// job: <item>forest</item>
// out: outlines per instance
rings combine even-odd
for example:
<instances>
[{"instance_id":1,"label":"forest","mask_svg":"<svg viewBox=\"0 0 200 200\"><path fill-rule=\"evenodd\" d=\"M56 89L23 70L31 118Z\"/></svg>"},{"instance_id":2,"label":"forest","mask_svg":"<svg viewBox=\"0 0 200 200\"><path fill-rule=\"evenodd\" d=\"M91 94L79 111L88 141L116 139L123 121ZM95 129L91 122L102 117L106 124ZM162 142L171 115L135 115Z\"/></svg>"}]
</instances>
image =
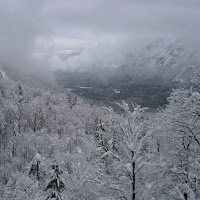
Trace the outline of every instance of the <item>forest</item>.
<instances>
[{"instance_id":1,"label":"forest","mask_svg":"<svg viewBox=\"0 0 200 200\"><path fill-rule=\"evenodd\" d=\"M109 107L100 107L89 104L84 100L67 90L56 90L41 83L40 85L28 84L24 81L15 80L7 75L1 70L0 75L0 199L5 200L115 200L196 200L200 199L200 136L199 132L200 124L200 72L199 68L194 68L192 80L194 86L189 89L181 88L174 90L168 98L166 108L150 112L148 108L132 103L131 105L124 101L117 103L120 108L120 113Z\"/></svg>"},{"instance_id":2,"label":"forest","mask_svg":"<svg viewBox=\"0 0 200 200\"><path fill-rule=\"evenodd\" d=\"M0 200L200 200L200 38L200 0L74 0L0 0Z\"/></svg>"}]
</instances>

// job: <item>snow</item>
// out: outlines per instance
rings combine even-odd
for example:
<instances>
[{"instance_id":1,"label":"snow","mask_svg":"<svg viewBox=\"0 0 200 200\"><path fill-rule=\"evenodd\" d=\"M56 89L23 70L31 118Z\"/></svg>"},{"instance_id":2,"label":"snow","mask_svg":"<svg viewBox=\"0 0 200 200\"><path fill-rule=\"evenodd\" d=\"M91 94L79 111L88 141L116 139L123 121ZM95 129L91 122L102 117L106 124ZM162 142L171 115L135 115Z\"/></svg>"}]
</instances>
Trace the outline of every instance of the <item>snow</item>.
<instances>
[{"instance_id":1,"label":"snow","mask_svg":"<svg viewBox=\"0 0 200 200\"><path fill-rule=\"evenodd\" d=\"M6 75L4 71L0 70L0 74L2 74L2 77L5 78L6 78Z\"/></svg>"},{"instance_id":2,"label":"snow","mask_svg":"<svg viewBox=\"0 0 200 200\"><path fill-rule=\"evenodd\" d=\"M21 83L25 100L29 99L28 103L23 101L19 106L13 99L17 101L16 87L18 89L20 83L11 81L8 76L6 80L0 79L4 85L9 84L5 89L5 97L1 99L4 106L0 106L0 117L1 123L5 123L8 130L8 135L10 131L14 136L7 141L7 137L3 137L3 145L1 148L4 163L0 167L0 175L8 181L4 188L0 189L5 191L2 198L6 200L11 199L34 199L41 194L41 198L36 199L47 199L48 193L55 189L51 184L46 193L45 184L55 179L58 189L63 188L57 193L64 199L82 199L83 191L87 196L95 195L89 199L113 200L115 195L117 200L122 194L128 199L132 190L128 190L135 181L136 185L135 191L137 195L141 194L141 199L147 199L142 197L148 195L148 198L153 200L152 193L159 192L159 188L164 187L169 191L169 195L184 199L184 192L186 191L188 195L188 199L199 199L198 193L200 176L199 171L199 145L193 141L190 133L185 127L186 124L199 138L199 118L193 118L195 110L198 114L200 96L199 92L188 91L184 89L177 91L171 99L167 108L157 115L161 116L160 122L156 117L152 116L152 120L146 121L146 116L141 115L147 109L136 106L133 113L125 101L118 105L125 109L126 115L117 114L110 108L103 108L109 111L109 115L99 110L96 111L88 105L83 102L76 106L75 110L71 110L68 104L63 103L64 99L68 98L73 103L74 96L65 94L52 93L50 98L55 99L56 103L51 102L47 105L46 103L49 98L50 91L44 91L44 95L40 97L38 101L30 95L38 90L25 85ZM96 126L99 122L99 118L102 119L102 123L106 125L105 131L101 131L104 137L98 140L102 141L103 145L96 149L97 145L93 135L97 133ZM55 159L64 170L61 172L50 171L51 162ZM187 161L189 167L187 170L181 166L179 161L180 155L190 156ZM183 125L184 137L175 129L178 123L174 120L179 120ZM34 115L39 117L35 120L37 124L43 123L42 129L34 131L33 126ZM12 110L16 117L20 114L20 119L9 123L13 116L6 112ZM182 146L182 137L185 145L191 140L190 150L186 151ZM30 164L30 169L38 173L29 173L25 168ZM88 126L87 127L92 134L85 134L85 129L86 121ZM41 104L41 110L36 109L36 103ZM18 125L20 125L20 134L15 134L18 130ZM188 184L181 180L185 179L187 174ZM58 126L61 130L61 134L57 134ZM158 197L155 199L166 199L165 196ZM3 77L7 77L4 72L0 71ZM12 193L17 195L17 198L11 197ZM20 108L23 108L23 112L19 114ZM11 98L9 93L16 94ZM83 120L88 116L89 121ZM184 107L180 100L184 100ZM159 141L159 150L156 149ZM111 170L107 173L106 167ZM27 124L21 123L27 120ZM147 147L142 144L148 143ZM140 189L139 180L142 184ZM113 148L115 143L117 148ZM75 191L77 196L73 196ZM46 121L42 118L46 117ZM91 119L91 127L89 123Z\"/></svg>"},{"instance_id":3,"label":"snow","mask_svg":"<svg viewBox=\"0 0 200 200\"><path fill-rule=\"evenodd\" d=\"M92 89L92 87L87 87L77 86L81 89Z\"/></svg>"},{"instance_id":4,"label":"snow","mask_svg":"<svg viewBox=\"0 0 200 200\"><path fill-rule=\"evenodd\" d=\"M70 91L72 91L76 89L70 88L65 88Z\"/></svg>"},{"instance_id":5,"label":"snow","mask_svg":"<svg viewBox=\"0 0 200 200\"><path fill-rule=\"evenodd\" d=\"M134 142L133 142L129 144L128 147L131 151L134 151L135 150L135 146Z\"/></svg>"},{"instance_id":6,"label":"snow","mask_svg":"<svg viewBox=\"0 0 200 200\"><path fill-rule=\"evenodd\" d=\"M132 164L131 163L127 163L126 165L125 163L125 166L127 170L131 175L132 173Z\"/></svg>"},{"instance_id":7,"label":"snow","mask_svg":"<svg viewBox=\"0 0 200 200\"><path fill-rule=\"evenodd\" d=\"M38 153L37 152L32 161L32 164L36 165L39 160L40 163L42 159L41 158L40 154Z\"/></svg>"},{"instance_id":8,"label":"snow","mask_svg":"<svg viewBox=\"0 0 200 200\"><path fill-rule=\"evenodd\" d=\"M114 91L117 95L118 94L120 93L120 89L114 89Z\"/></svg>"}]
</instances>

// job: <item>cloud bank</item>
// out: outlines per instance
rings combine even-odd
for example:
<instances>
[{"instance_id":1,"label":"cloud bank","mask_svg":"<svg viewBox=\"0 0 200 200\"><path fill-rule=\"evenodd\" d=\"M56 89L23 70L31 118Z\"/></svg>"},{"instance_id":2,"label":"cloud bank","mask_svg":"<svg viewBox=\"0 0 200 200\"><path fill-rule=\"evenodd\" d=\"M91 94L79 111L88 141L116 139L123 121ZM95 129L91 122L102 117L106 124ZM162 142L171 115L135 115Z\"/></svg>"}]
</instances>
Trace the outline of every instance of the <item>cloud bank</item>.
<instances>
[{"instance_id":1,"label":"cloud bank","mask_svg":"<svg viewBox=\"0 0 200 200\"><path fill-rule=\"evenodd\" d=\"M27 69L31 69L37 67L49 68L50 67L54 69L66 67L71 69L75 65L81 68L84 63L89 60L90 63L95 62L101 63L105 61L110 62L109 57L114 54L117 60L123 52L129 50L131 46L136 49L141 47L145 42L159 38L168 38L172 37L182 40L188 44L200 46L198 38L200 33L200 0L170 0L166 1L158 0L143 0L139 1L133 0L62 0L57 1L53 0L36 0L32 1L22 0L2 0L0 3L0 63L6 65ZM81 60L77 59L67 63L60 59L59 54L69 53L74 51L82 51Z\"/></svg>"}]
</instances>

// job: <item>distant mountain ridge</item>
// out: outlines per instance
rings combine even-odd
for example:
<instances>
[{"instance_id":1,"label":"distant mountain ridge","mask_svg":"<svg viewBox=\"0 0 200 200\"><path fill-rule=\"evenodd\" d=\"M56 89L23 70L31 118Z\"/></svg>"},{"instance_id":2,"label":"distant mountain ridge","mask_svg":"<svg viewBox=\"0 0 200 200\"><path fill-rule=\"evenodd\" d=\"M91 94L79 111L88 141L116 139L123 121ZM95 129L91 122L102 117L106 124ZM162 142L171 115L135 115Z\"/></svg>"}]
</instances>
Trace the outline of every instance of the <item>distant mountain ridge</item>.
<instances>
[{"instance_id":1,"label":"distant mountain ridge","mask_svg":"<svg viewBox=\"0 0 200 200\"><path fill-rule=\"evenodd\" d=\"M173 88L181 86L190 86L190 78L192 73L190 67L194 65L198 65L199 61L195 57L195 51L187 52L182 43L176 40L158 40L146 46L137 53L135 54L127 54L121 63L117 63L118 67L96 68L95 67L89 70L81 72L79 71L73 71L61 70L55 72L57 82L65 87L73 89L75 93L98 102L107 101L105 102L117 101L121 99L132 100L143 105L153 107L158 107L163 105L167 102L165 100ZM80 87L92 87L92 89L84 89ZM116 88L118 92L116 94Z\"/></svg>"}]
</instances>

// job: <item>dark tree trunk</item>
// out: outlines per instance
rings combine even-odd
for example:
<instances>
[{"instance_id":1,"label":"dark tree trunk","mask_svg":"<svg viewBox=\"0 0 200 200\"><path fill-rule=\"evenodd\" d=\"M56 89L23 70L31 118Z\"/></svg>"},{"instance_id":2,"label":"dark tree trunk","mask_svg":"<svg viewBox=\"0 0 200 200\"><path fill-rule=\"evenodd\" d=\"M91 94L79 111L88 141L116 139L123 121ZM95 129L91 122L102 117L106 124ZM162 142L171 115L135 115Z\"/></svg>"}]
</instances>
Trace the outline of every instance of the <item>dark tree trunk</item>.
<instances>
[{"instance_id":1,"label":"dark tree trunk","mask_svg":"<svg viewBox=\"0 0 200 200\"><path fill-rule=\"evenodd\" d=\"M135 175L135 163L133 160L132 167L132 172L133 176L132 181L132 200L135 200L136 196L135 191L135 182L136 184ZM134 156L134 153L133 154Z\"/></svg>"},{"instance_id":2,"label":"dark tree trunk","mask_svg":"<svg viewBox=\"0 0 200 200\"><path fill-rule=\"evenodd\" d=\"M38 182L40 178L39 173L39 163L37 161L36 167L37 177Z\"/></svg>"},{"instance_id":3,"label":"dark tree trunk","mask_svg":"<svg viewBox=\"0 0 200 200\"><path fill-rule=\"evenodd\" d=\"M188 196L185 192L184 195L185 200L189 199L188 198Z\"/></svg>"},{"instance_id":4,"label":"dark tree trunk","mask_svg":"<svg viewBox=\"0 0 200 200\"><path fill-rule=\"evenodd\" d=\"M36 116L36 112L34 115L34 126L33 124L34 128L33 126L33 131L36 132L36 119L37 121Z\"/></svg>"}]
</instances>

